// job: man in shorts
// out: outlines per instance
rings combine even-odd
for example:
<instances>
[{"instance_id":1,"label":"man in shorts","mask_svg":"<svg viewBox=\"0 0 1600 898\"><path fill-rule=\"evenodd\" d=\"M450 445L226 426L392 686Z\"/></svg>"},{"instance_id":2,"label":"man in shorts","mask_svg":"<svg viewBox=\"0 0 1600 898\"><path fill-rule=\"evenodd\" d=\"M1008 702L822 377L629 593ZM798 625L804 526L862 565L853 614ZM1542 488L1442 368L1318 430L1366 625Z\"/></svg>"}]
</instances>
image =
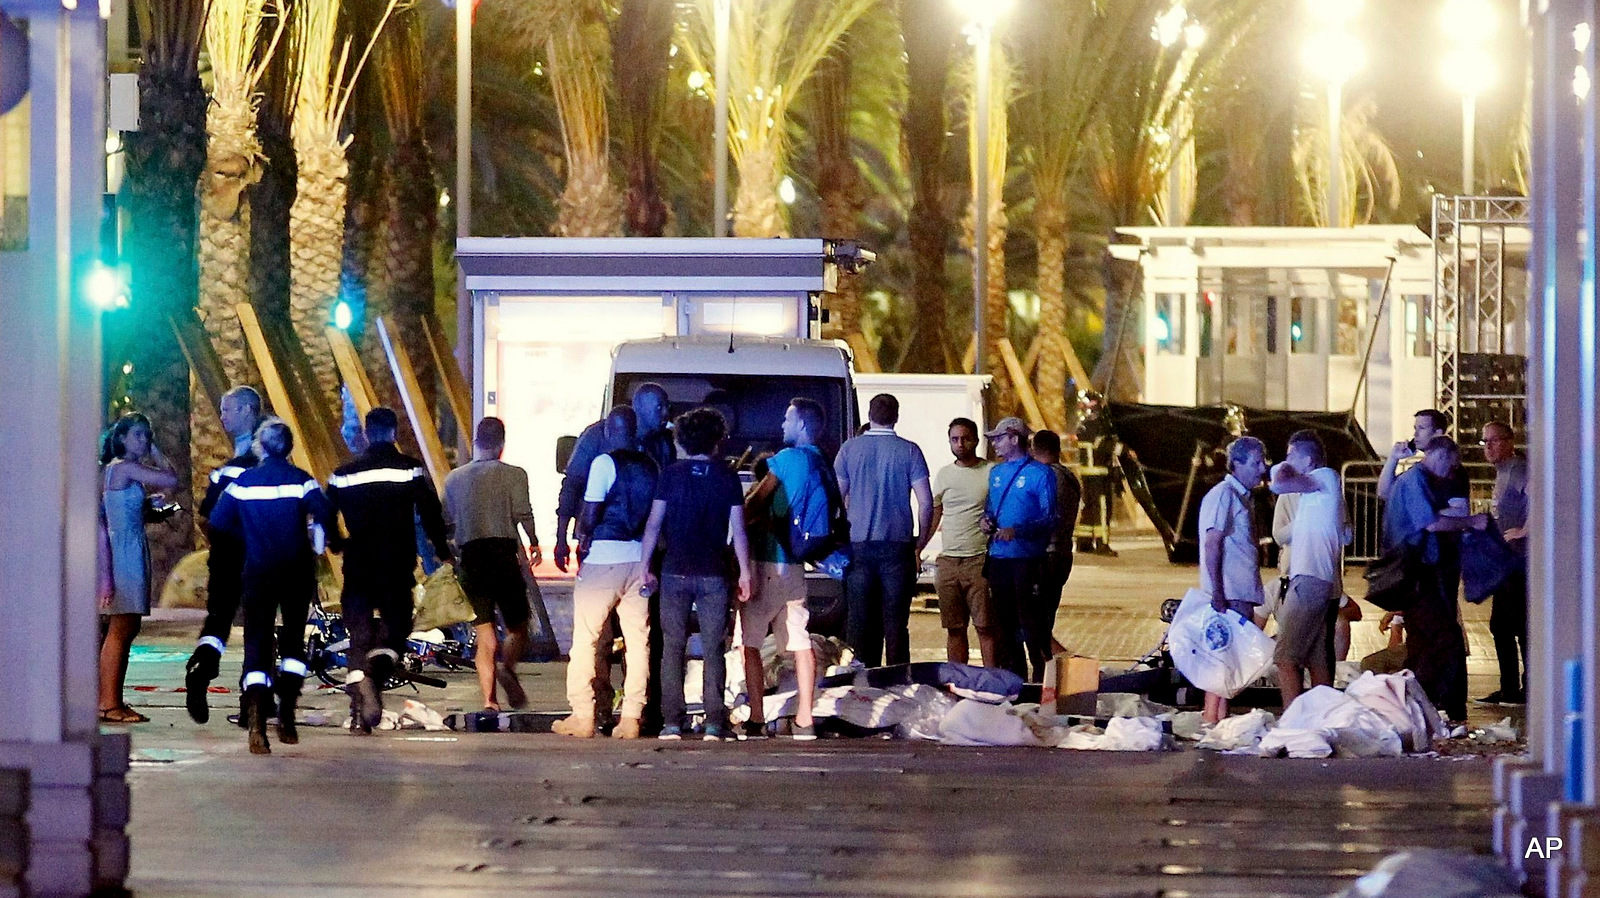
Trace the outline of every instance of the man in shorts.
<instances>
[{"instance_id":1,"label":"man in shorts","mask_svg":"<svg viewBox=\"0 0 1600 898\"><path fill-rule=\"evenodd\" d=\"M476 425L472 461L447 475L444 492L444 516L459 558L461 583L473 607L476 648L475 664L486 710L501 710L496 695L497 681L512 708L526 708L527 699L514 668L527 649L530 608L522 566L535 567L542 559L529 496L526 470L500 461L506 441L505 423L496 417L486 417ZM498 608L506 633L502 662L497 662L498 640L495 627L495 613ZM519 526L526 539L525 550L516 530Z\"/></svg>"},{"instance_id":2,"label":"man in shorts","mask_svg":"<svg viewBox=\"0 0 1600 898\"><path fill-rule=\"evenodd\" d=\"M1342 485L1338 474L1326 465L1325 449L1314 431L1302 430L1290 435L1286 460L1273 468L1269 488L1279 496L1298 495L1290 536L1289 585L1277 613L1278 627L1275 654L1279 685L1285 708L1303 691L1303 678L1309 676L1311 686L1333 685L1334 628L1342 593L1342 551L1352 535L1346 521Z\"/></svg>"},{"instance_id":3,"label":"man in shorts","mask_svg":"<svg viewBox=\"0 0 1600 898\"><path fill-rule=\"evenodd\" d=\"M766 738L764 700L765 686L761 647L767 633L772 632L780 651L794 653L797 682L797 703L792 732L795 739L815 739L812 711L816 682L816 662L808 631L809 615L803 562L793 557L788 546L790 519L829 500L824 481L828 464L814 440L827 431L824 407L812 399L794 398L786 410L782 430L786 447L768 460L768 473L746 499L746 520L768 522L759 532L752 527L752 555L754 563L754 587L752 599L738 607L750 717L741 729L740 739Z\"/></svg>"},{"instance_id":4,"label":"man in shorts","mask_svg":"<svg viewBox=\"0 0 1600 898\"><path fill-rule=\"evenodd\" d=\"M941 549L936 561L935 588L939 602L941 625L946 631L947 659L953 663L970 664L969 622L976 630L983 667L996 667L997 636L989 616L989 586L983 574L989 540L981 527L988 492L990 462L978 456L979 428L973 420L959 416L950 422L947 433L954 462L938 471L933 483L933 530L941 534Z\"/></svg>"}]
</instances>

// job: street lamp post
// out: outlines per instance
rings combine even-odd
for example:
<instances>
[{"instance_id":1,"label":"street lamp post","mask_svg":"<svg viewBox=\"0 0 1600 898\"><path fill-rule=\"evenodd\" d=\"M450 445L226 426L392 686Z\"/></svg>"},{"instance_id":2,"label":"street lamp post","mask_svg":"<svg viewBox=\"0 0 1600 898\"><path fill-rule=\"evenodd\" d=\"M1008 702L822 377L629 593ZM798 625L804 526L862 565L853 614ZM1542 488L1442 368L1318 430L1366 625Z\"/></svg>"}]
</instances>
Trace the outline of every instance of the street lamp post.
<instances>
[{"instance_id":1,"label":"street lamp post","mask_svg":"<svg viewBox=\"0 0 1600 898\"><path fill-rule=\"evenodd\" d=\"M475 0L455 0L457 61L455 89L456 121L456 178L452 200L456 208L456 235L458 239L471 236L472 197L471 188L472 115L471 110L472 69L472 35ZM469 385L474 385L473 312L464 277L458 273L457 298L457 334L456 359ZM457 422L460 441L464 444L469 438L473 422Z\"/></svg>"},{"instance_id":2,"label":"street lamp post","mask_svg":"<svg viewBox=\"0 0 1600 898\"><path fill-rule=\"evenodd\" d=\"M715 46L714 53L715 118L714 129L714 236L726 238L729 234L727 181L728 177L728 109L729 97L728 66L731 20L731 0L715 0L714 13Z\"/></svg>"},{"instance_id":3,"label":"street lamp post","mask_svg":"<svg viewBox=\"0 0 1600 898\"><path fill-rule=\"evenodd\" d=\"M1476 189L1475 170L1475 128L1477 97L1488 88L1494 77L1493 62L1486 45L1497 25L1493 4L1488 0L1449 0L1442 9L1441 21L1444 29L1453 42L1453 49L1445 57L1442 66L1442 74L1446 82L1462 96L1462 195L1472 195Z\"/></svg>"},{"instance_id":4,"label":"street lamp post","mask_svg":"<svg viewBox=\"0 0 1600 898\"><path fill-rule=\"evenodd\" d=\"M1365 65L1365 49L1358 39L1347 30L1349 23L1359 14L1362 0L1306 0L1312 26L1303 47L1303 61L1309 70L1326 85L1328 136L1324 207L1327 226L1341 227L1345 216L1343 205L1342 132L1342 95L1344 84Z\"/></svg>"},{"instance_id":5,"label":"street lamp post","mask_svg":"<svg viewBox=\"0 0 1600 898\"><path fill-rule=\"evenodd\" d=\"M990 127L990 101L994 26L1011 5L1013 0L955 0L957 6L968 18L967 34L974 48L974 64L975 68L973 176L974 206L973 267L974 291L974 374L982 375L985 370L985 349L986 305L989 283L987 249L990 198L988 171L989 166L988 139Z\"/></svg>"}]
</instances>

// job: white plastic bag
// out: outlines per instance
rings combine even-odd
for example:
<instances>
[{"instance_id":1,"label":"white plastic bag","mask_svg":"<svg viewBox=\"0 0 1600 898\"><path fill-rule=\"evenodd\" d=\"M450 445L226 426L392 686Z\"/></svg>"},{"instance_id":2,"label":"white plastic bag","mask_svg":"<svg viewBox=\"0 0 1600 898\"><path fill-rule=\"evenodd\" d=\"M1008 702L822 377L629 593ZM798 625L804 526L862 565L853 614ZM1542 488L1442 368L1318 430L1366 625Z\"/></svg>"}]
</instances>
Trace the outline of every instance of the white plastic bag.
<instances>
[{"instance_id":1,"label":"white plastic bag","mask_svg":"<svg viewBox=\"0 0 1600 898\"><path fill-rule=\"evenodd\" d=\"M1209 598L1200 589L1190 589L1186 594L1168 630L1167 640L1175 665L1192 684L1203 691L1231 698L1264 673L1272 664L1274 640L1234 611L1219 613L1213 609Z\"/></svg>"}]
</instances>

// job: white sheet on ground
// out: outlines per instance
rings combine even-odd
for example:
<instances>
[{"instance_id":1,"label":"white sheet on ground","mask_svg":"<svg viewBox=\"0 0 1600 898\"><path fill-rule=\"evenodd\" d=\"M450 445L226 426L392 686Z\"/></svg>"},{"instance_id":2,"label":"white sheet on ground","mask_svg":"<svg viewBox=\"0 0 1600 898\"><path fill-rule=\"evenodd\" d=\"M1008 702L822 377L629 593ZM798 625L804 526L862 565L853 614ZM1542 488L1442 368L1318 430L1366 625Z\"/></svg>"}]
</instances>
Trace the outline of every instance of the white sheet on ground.
<instances>
[{"instance_id":1,"label":"white sheet on ground","mask_svg":"<svg viewBox=\"0 0 1600 898\"><path fill-rule=\"evenodd\" d=\"M1262 709L1255 709L1246 714L1231 716L1221 721L1203 734L1197 743L1196 748L1218 751L1234 751L1242 749L1255 750L1274 723L1274 715Z\"/></svg>"},{"instance_id":2,"label":"white sheet on ground","mask_svg":"<svg viewBox=\"0 0 1600 898\"><path fill-rule=\"evenodd\" d=\"M1418 682L1409 670L1394 674L1378 674L1368 671L1346 686L1345 694L1377 713L1394 726L1400 737L1404 750L1410 752L1430 751L1432 740L1446 735L1437 713Z\"/></svg>"},{"instance_id":3,"label":"white sheet on ground","mask_svg":"<svg viewBox=\"0 0 1600 898\"><path fill-rule=\"evenodd\" d=\"M1152 717L1119 717L1109 720L1103 732L1092 726L1076 726L1055 747L1067 749L1111 751L1158 751L1164 747L1164 739L1160 721Z\"/></svg>"},{"instance_id":4,"label":"white sheet on ground","mask_svg":"<svg viewBox=\"0 0 1600 898\"><path fill-rule=\"evenodd\" d=\"M1284 712L1277 727L1263 737L1260 750L1264 755L1290 749L1289 741L1296 741L1294 748L1304 752L1318 751L1311 741L1298 734L1312 734L1321 737L1339 757L1365 757L1398 756L1403 753L1399 731L1387 720L1355 699L1328 686L1319 686L1301 694Z\"/></svg>"},{"instance_id":5,"label":"white sheet on ground","mask_svg":"<svg viewBox=\"0 0 1600 898\"><path fill-rule=\"evenodd\" d=\"M944 744L976 746L1036 746L1041 744L1023 720L1014 713L1011 704L995 705L963 698L940 721L940 742Z\"/></svg>"}]
</instances>

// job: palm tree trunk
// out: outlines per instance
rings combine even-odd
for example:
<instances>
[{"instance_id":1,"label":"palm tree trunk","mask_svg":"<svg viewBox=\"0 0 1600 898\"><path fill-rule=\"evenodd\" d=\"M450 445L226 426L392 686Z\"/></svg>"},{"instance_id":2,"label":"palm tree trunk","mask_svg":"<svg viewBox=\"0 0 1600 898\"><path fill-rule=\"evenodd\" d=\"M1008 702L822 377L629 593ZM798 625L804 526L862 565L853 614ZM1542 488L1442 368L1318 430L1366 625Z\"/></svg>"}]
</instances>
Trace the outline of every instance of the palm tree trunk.
<instances>
[{"instance_id":1,"label":"palm tree trunk","mask_svg":"<svg viewBox=\"0 0 1600 898\"><path fill-rule=\"evenodd\" d=\"M566 164L565 187L558 201L557 236L594 237L620 236L623 232L624 199L613 182L610 169L608 109L606 80L611 68L606 61L609 47L596 45L601 40L609 41L609 34L600 23L591 20L593 7L567 8L546 42L551 82L561 120Z\"/></svg>"},{"instance_id":2,"label":"palm tree trunk","mask_svg":"<svg viewBox=\"0 0 1600 898\"><path fill-rule=\"evenodd\" d=\"M130 222L125 251L132 271L132 291L147 327L128 343L132 370L128 379L135 406L151 418L155 440L174 465L180 484L173 498L185 508L194 509L189 460L189 370L167 318L189 314L195 303L197 284L195 261L198 225L194 190L206 158L206 93L199 78L196 62L204 8L194 4L185 15L170 9L169 31L145 31L145 63L139 72L141 130L126 135L127 176L124 187ZM163 583L168 572L194 544L194 527L171 526L151 530L152 583Z\"/></svg>"},{"instance_id":3,"label":"palm tree trunk","mask_svg":"<svg viewBox=\"0 0 1600 898\"><path fill-rule=\"evenodd\" d=\"M816 117L814 123L817 158L817 183L820 196L822 237L848 239L858 235L865 198L862 182L852 151L849 123L851 80L851 44L847 36L819 63L813 76ZM843 336L860 333L861 303L859 278L847 277L839 280L837 292L828 299L836 319L829 323Z\"/></svg>"},{"instance_id":4,"label":"palm tree trunk","mask_svg":"<svg viewBox=\"0 0 1600 898\"><path fill-rule=\"evenodd\" d=\"M945 96L956 31L948 3L904 2L899 6L907 58L908 97L902 122L906 159L914 197L908 223L912 271L911 297L915 312L910 350L905 359L903 370L934 373L946 371L952 343L947 332L948 308L946 262L951 236L951 221L945 206L945 167L948 128Z\"/></svg>"},{"instance_id":5,"label":"palm tree trunk","mask_svg":"<svg viewBox=\"0 0 1600 898\"><path fill-rule=\"evenodd\" d=\"M207 113L208 151L206 168L199 179L200 216L198 313L208 339L222 363L224 372L230 384L260 384L260 379L249 353L236 308L251 301L251 221L248 189L260 179L260 145L255 136L255 110L250 106L249 88L235 83L216 87ZM232 457L231 442L222 429L218 411L196 385L191 387L191 480L197 493L204 492L206 474ZM237 79L241 72L218 73L218 79Z\"/></svg>"},{"instance_id":6,"label":"palm tree trunk","mask_svg":"<svg viewBox=\"0 0 1600 898\"><path fill-rule=\"evenodd\" d=\"M748 144L736 160L738 183L732 211L734 237L789 237L788 227L783 215L778 193L782 175L782 153L775 136L771 140Z\"/></svg>"},{"instance_id":7,"label":"palm tree trunk","mask_svg":"<svg viewBox=\"0 0 1600 898\"><path fill-rule=\"evenodd\" d=\"M261 314L282 317L288 315L290 284L289 221L296 188L297 169L291 133L293 105L292 54L279 51L268 62L264 84L264 97L257 116L257 133L263 153L261 177L249 190L250 221L250 289L252 301Z\"/></svg>"},{"instance_id":8,"label":"palm tree trunk","mask_svg":"<svg viewBox=\"0 0 1600 898\"><path fill-rule=\"evenodd\" d=\"M325 332L340 284L347 167L342 148L336 141L297 134L296 145L299 162L296 199L291 207L291 290L290 321L309 359L322 396L316 398L331 408L339 408L339 378Z\"/></svg>"},{"instance_id":9,"label":"palm tree trunk","mask_svg":"<svg viewBox=\"0 0 1600 898\"><path fill-rule=\"evenodd\" d=\"M388 304L396 318L398 333L417 375L425 408L437 410L439 373L433 361L431 348L422 327L422 320L432 312L435 293L433 243L437 225L438 194L432 165L419 131L416 139L396 147L392 160L393 184L389 192L383 247L386 285L390 292Z\"/></svg>"},{"instance_id":10,"label":"palm tree trunk","mask_svg":"<svg viewBox=\"0 0 1600 898\"><path fill-rule=\"evenodd\" d=\"M1067 217L1065 205L1059 197L1037 196L1034 216L1037 256L1036 287L1040 301L1037 339L1042 340L1035 379L1041 411L1047 423L1058 431L1063 431L1067 422L1066 364L1059 340L1065 338L1067 314L1065 288L1065 260L1067 244Z\"/></svg>"},{"instance_id":11,"label":"palm tree trunk","mask_svg":"<svg viewBox=\"0 0 1600 898\"><path fill-rule=\"evenodd\" d=\"M623 144L628 179L624 219L628 235L662 237L668 218L668 209L661 195L656 148L659 135L659 112L667 81L673 29L673 0L623 0L612 35L612 76L621 102L626 139Z\"/></svg>"}]
</instances>

